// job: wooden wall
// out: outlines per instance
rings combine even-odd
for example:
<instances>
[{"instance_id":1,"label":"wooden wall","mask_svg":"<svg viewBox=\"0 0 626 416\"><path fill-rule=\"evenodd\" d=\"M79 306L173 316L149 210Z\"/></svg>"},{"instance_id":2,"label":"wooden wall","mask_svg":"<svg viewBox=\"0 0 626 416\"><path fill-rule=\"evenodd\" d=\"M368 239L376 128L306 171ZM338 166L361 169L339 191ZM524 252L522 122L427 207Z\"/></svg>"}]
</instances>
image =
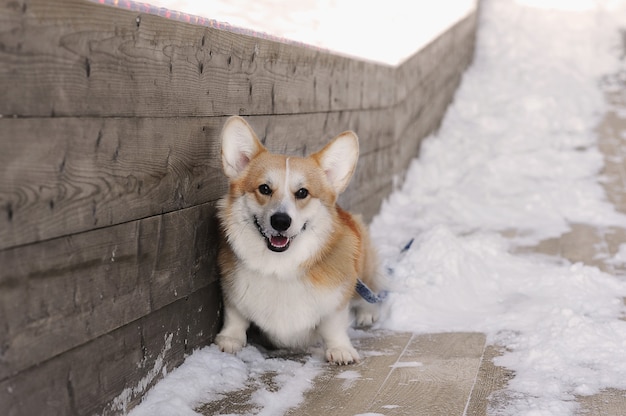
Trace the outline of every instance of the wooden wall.
<instances>
[{"instance_id":1,"label":"wooden wall","mask_svg":"<svg viewBox=\"0 0 626 416\"><path fill-rule=\"evenodd\" d=\"M355 177L340 203L370 220L418 150L420 140L436 129L472 57L477 15L469 15L398 68L351 59L312 49L164 19L157 16L103 6L83 0L0 0L0 415L67 415L120 414L138 402L144 392L195 348L210 343L220 324L220 299L214 260L216 239L215 202L226 190L226 181L220 169L218 134L227 115L244 115L270 149L300 155L320 148L325 141L345 129L354 129L361 138L361 160Z\"/></svg>"}]
</instances>

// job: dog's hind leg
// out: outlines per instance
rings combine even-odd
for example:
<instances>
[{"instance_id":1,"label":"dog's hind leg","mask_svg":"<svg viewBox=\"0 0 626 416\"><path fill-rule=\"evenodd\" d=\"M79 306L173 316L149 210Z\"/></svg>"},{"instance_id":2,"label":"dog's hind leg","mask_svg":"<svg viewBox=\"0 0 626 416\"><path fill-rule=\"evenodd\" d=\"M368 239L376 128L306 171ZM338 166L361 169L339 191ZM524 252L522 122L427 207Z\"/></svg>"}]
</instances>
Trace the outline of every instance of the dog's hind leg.
<instances>
[{"instance_id":1,"label":"dog's hind leg","mask_svg":"<svg viewBox=\"0 0 626 416\"><path fill-rule=\"evenodd\" d=\"M351 306L355 313L355 325L358 327L368 327L374 324L380 318L381 308L380 303L368 303L365 299L354 297L351 302Z\"/></svg>"},{"instance_id":2,"label":"dog's hind leg","mask_svg":"<svg viewBox=\"0 0 626 416\"><path fill-rule=\"evenodd\" d=\"M326 347L326 351L325 355L327 360L332 363L342 365L351 364L360 361L359 355L352 345L347 333L350 322L349 306L346 307L325 317L320 323L317 330L324 342Z\"/></svg>"},{"instance_id":3,"label":"dog's hind leg","mask_svg":"<svg viewBox=\"0 0 626 416\"><path fill-rule=\"evenodd\" d=\"M251 322L243 316L236 308L226 303L224 310L225 314L223 327L215 339L215 343L219 346L222 351L230 353L235 353L241 350L247 343L246 332Z\"/></svg>"}]
</instances>

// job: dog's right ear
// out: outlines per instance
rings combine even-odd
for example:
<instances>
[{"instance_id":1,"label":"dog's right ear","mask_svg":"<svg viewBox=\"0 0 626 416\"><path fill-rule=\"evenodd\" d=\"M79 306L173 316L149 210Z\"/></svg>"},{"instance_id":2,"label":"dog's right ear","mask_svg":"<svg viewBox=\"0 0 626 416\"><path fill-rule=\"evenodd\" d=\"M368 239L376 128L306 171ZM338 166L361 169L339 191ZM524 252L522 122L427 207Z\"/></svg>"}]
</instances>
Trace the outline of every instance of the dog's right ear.
<instances>
[{"instance_id":1,"label":"dog's right ear","mask_svg":"<svg viewBox=\"0 0 626 416\"><path fill-rule=\"evenodd\" d=\"M221 137L222 148L221 152L223 169L228 178L233 179L238 177L254 157L266 149L260 142L252 129L244 119L238 116L232 116L226 122L222 130Z\"/></svg>"}]
</instances>

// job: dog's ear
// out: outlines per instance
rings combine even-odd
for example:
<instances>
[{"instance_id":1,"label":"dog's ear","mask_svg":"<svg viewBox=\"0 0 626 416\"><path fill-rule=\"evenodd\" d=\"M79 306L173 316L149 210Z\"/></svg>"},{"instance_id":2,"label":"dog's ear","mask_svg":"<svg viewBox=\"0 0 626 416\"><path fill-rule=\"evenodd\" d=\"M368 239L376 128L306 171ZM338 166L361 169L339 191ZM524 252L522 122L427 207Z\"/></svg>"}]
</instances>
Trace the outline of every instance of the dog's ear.
<instances>
[{"instance_id":1,"label":"dog's ear","mask_svg":"<svg viewBox=\"0 0 626 416\"><path fill-rule=\"evenodd\" d=\"M321 150L311 156L316 159L326 174L329 181L337 194L343 192L349 183L356 167L359 155L359 147L357 135L351 131L347 131L340 134L336 137Z\"/></svg>"},{"instance_id":2,"label":"dog's ear","mask_svg":"<svg viewBox=\"0 0 626 416\"><path fill-rule=\"evenodd\" d=\"M245 120L238 116L232 116L226 122L222 130L221 137L222 148L221 153L223 169L227 177L231 179L237 178L255 156L265 150L265 147L261 144L253 130Z\"/></svg>"}]
</instances>

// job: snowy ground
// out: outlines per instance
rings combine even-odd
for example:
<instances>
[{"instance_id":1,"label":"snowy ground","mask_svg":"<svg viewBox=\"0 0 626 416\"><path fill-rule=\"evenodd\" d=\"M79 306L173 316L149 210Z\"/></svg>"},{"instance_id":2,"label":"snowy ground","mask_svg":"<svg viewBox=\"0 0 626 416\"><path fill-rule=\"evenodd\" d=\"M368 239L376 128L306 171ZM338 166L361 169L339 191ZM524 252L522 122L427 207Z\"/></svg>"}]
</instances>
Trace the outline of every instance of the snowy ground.
<instances>
[{"instance_id":1,"label":"snowy ground","mask_svg":"<svg viewBox=\"0 0 626 416\"><path fill-rule=\"evenodd\" d=\"M402 188L391 195L370 227L395 285L388 301L388 315L379 325L384 328L418 332L477 331L486 333L490 342L505 346L507 352L495 362L515 371L500 407L491 406L492 415L572 415L576 410L575 395L591 395L607 387L626 389L626 325L623 298L626 294L626 276L609 276L596 268L545 257L517 254L517 248L565 233L571 223L626 227L626 219L607 202L597 174L603 165L594 130L606 108L599 82L601 76L619 71L620 25L626 25L626 4L618 2L568 1L565 8L537 0L487 0L481 18L475 62L468 71L438 134L424 141L420 157L413 162ZM192 354L185 363L160 382L131 415L196 415L192 409L201 402L218 399L226 393L246 387L256 389L252 399L261 414L280 414L298 403L324 365L319 350L303 361L266 357L252 345L236 356L224 354L211 345ZM269 371L277 372L275 390L265 390L259 374ZM626 262L626 242L612 262ZM516 229L515 238L502 238L502 231ZM413 240L408 251L400 249Z\"/></svg>"}]
</instances>

